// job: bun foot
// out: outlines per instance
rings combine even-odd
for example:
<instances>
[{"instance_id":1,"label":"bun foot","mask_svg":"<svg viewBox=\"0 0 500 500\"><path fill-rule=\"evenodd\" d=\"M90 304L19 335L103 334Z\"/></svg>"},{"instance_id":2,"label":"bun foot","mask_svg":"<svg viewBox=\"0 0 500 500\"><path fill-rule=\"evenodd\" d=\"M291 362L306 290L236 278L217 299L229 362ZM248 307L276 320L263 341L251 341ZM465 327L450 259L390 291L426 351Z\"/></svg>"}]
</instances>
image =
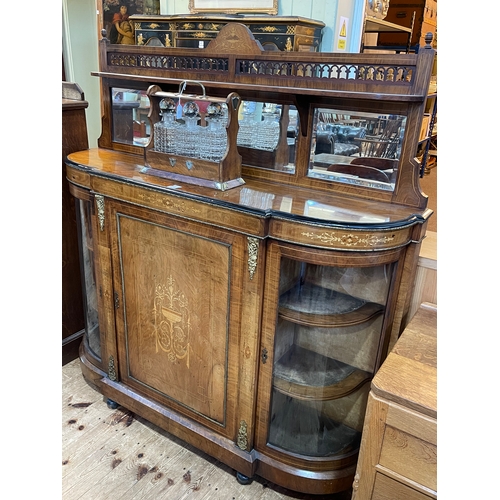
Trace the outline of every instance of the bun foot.
<instances>
[{"instance_id":1,"label":"bun foot","mask_svg":"<svg viewBox=\"0 0 500 500\"><path fill-rule=\"evenodd\" d=\"M237 480L240 484L245 485L250 484L252 481L252 479L238 472L237 472L236 476Z\"/></svg>"},{"instance_id":2,"label":"bun foot","mask_svg":"<svg viewBox=\"0 0 500 500\"><path fill-rule=\"evenodd\" d=\"M106 401L108 408L113 409L117 409L119 406L119 404L112 400L108 398Z\"/></svg>"}]
</instances>

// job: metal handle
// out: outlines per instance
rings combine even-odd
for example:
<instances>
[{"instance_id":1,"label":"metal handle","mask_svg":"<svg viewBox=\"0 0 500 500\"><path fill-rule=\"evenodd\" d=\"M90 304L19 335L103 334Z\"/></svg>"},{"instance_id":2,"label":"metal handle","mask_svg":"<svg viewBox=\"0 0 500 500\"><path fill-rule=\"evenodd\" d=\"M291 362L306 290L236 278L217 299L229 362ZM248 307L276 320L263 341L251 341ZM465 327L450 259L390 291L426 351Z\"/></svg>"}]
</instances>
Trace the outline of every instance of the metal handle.
<instances>
[{"instance_id":1,"label":"metal handle","mask_svg":"<svg viewBox=\"0 0 500 500\"><path fill-rule=\"evenodd\" d=\"M201 86L203 93L202 98L206 98L206 93L204 85L201 82L189 80L183 80L179 85L179 91L178 95L181 96L186 88L187 84L193 84Z\"/></svg>"}]
</instances>

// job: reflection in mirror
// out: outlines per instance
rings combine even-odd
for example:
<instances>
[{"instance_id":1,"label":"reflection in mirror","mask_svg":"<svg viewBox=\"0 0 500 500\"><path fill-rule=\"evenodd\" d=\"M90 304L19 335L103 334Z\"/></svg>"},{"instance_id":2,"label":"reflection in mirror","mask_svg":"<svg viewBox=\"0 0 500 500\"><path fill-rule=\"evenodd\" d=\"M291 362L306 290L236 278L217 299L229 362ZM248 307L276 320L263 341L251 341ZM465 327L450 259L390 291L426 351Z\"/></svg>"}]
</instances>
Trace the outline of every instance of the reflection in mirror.
<instances>
[{"instance_id":1,"label":"reflection in mirror","mask_svg":"<svg viewBox=\"0 0 500 500\"><path fill-rule=\"evenodd\" d=\"M395 183L406 122L406 117L399 115L383 115L365 112L351 112L320 108L316 108L314 113L313 130L309 168L309 176L345 183L393 191Z\"/></svg>"},{"instance_id":2,"label":"reflection in mirror","mask_svg":"<svg viewBox=\"0 0 500 500\"><path fill-rule=\"evenodd\" d=\"M343 207L327 205L313 200L307 200L304 207L304 215L320 219L346 222L369 223L381 223L390 221L388 217L383 217L368 213L365 213L348 209Z\"/></svg>"},{"instance_id":3,"label":"reflection in mirror","mask_svg":"<svg viewBox=\"0 0 500 500\"><path fill-rule=\"evenodd\" d=\"M238 150L242 157L242 164L290 173L295 173L295 144L298 131L297 111L295 106L285 105L278 105L274 103L264 103L249 101L242 101L238 114L239 128L237 139Z\"/></svg>"},{"instance_id":4,"label":"reflection in mirror","mask_svg":"<svg viewBox=\"0 0 500 500\"><path fill-rule=\"evenodd\" d=\"M150 107L150 103L145 91L117 88L111 88L113 127L113 141L133 145L144 146L149 142L150 132L150 123L148 117Z\"/></svg>"}]
</instances>

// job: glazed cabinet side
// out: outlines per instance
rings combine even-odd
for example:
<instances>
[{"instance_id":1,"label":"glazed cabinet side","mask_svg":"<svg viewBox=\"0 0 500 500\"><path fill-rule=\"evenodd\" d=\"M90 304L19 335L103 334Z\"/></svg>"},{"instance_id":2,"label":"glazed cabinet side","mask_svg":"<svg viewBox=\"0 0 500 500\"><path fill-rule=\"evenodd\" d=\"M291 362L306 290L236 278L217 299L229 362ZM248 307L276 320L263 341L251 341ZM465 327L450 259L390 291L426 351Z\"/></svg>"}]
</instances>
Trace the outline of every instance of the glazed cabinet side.
<instances>
[{"instance_id":1,"label":"glazed cabinet side","mask_svg":"<svg viewBox=\"0 0 500 500\"><path fill-rule=\"evenodd\" d=\"M115 350L114 340L115 336L114 310L111 259L105 222L104 203L103 197L89 190L70 183L70 191L76 200L82 280L84 289L85 334L80 345L80 361L83 374L87 381L98 390L101 390L102 378L109 373L113 373L113 365L114 361L109 353Z\"/></svg>"},{"instance_id":2,"label":"glazed cabinet side","mask_svg":"<svg viewBox=\"0 0 500 500\"><path fill-rule=\"evenodd\" d=\"M354 476L371 379L384 358L394 316L394 305L402 275L400 262L404 256L406 248L402 247L373 252L332 251L270 240L268 248L261 348L262 361L259 373L258 421L256 447L259 454L258 474L280 484L289 484L294 490L317 494L334 493L348 489Z\"/></svg>"},{"instance_id":3,"label":"glazed cabinet side","mask_svg":"<svg viewBox=\"0 0 500 500\"><path fill-rule=\"evenodd\" d=\"M193 220L186 219L106 197L103 210L109 245L101 254L112 270L109 309L114 317L115 335L110 332L105 335L106 354L103 362L109 370L102 382L102 391L109 399L130 409L191 444L228 464L244 475L253 476L253 457L250 451L253 447L257 359L262 291L262 278L265 254L261 249L262 241L257 238ZM108 278L106 266L101 266L104 280Z\"/></svg>"}]
</instances>

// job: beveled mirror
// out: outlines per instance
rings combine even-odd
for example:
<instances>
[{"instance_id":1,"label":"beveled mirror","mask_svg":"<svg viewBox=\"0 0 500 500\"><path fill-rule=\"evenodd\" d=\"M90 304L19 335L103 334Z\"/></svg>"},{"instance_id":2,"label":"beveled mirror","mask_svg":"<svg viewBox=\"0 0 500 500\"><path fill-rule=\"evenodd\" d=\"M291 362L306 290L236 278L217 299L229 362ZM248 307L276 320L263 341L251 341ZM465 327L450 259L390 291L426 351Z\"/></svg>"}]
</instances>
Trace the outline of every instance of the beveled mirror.
<instances>
[{"instance_id":1,"label":"beveled mirror","mask_svg":"<svg viewBox=\"0 0 500 500\"><path fill-rule=\"evenodd\" d=\"M394 189L406 124L406 117L401 115L384 114L321 108L316 108L314 112L312 140L308 176L322 179L391 191Z\"/></svg>"}]
</instances>

